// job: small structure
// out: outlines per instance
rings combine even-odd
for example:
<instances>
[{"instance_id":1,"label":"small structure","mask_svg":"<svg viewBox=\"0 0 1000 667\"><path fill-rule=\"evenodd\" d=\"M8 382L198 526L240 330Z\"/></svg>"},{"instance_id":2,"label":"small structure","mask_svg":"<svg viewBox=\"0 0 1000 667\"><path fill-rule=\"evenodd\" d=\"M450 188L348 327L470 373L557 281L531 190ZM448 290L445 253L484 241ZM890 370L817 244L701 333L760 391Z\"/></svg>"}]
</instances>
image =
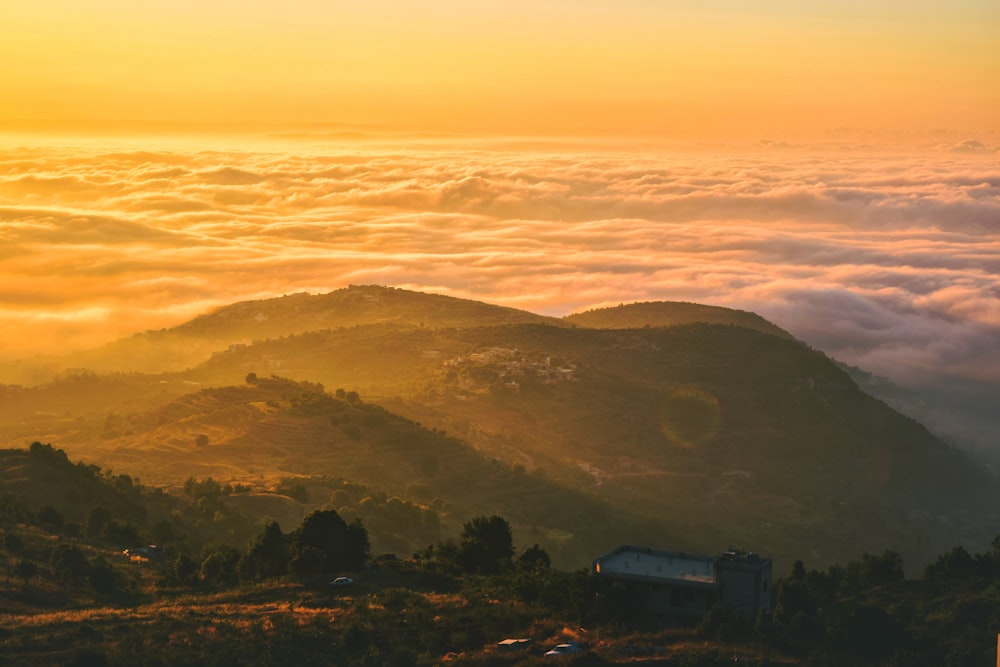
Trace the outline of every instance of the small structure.
<instances>
[{"instance_id":1,"label":"small structure","mask_svg":"<svg viewBox=\"0 0 1000 667\"><path fill-rule=\"evenodd\" d=\"M646 547L624 545L597 558L592 564L596 575L620 581L636 594L648 615L663 620L699 620L715 603L722 603L751 617L770 608L770 589L772 578L772 562L754 553L729 550L717 557L680 552L656 550Z\"/></svg>"}]
</instances>

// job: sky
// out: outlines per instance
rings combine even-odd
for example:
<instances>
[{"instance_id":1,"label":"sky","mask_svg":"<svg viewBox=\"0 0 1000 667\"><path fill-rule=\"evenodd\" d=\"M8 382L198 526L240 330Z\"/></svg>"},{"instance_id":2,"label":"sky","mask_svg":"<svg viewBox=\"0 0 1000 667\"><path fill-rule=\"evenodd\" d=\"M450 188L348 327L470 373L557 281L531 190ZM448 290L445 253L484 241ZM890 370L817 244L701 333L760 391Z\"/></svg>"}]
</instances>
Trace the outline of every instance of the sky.
<instances>
[{"instance_id":1,"label":"sky","mask_svg":"<svg viewBox=\"0 0 1000 667\"><path fill-rule=\"evenodd\" d=\"M994 0L842 0L836 3L805 0L554 0L544 3L521 0L436 1L392 0L34 0L0 5L0 129L70 132L174 130L227 131L306 125L457 134L658 136L709 139L750 136L811 136L833 127L879 128L910 132L947 128L974 136L995 129L1000 109L1000 7Z\"/></svg>"},{"instance_id":2,"label":"sky","mask_svg":"<svg viewBox=\"0 0 1000 667\"><path fill-rule=\"evenodd\" d=\"M413 0L34 0L0 5L0 361L90 346L139 331L171 326L231 301L373 283L451 294L552 314L643 300L686 300L755 310L830 355L907 384L978 396L985 406L1000 392L1000 8L996 0L757 0L501 0L417 2Z\"/></svg>"}]
</instances>

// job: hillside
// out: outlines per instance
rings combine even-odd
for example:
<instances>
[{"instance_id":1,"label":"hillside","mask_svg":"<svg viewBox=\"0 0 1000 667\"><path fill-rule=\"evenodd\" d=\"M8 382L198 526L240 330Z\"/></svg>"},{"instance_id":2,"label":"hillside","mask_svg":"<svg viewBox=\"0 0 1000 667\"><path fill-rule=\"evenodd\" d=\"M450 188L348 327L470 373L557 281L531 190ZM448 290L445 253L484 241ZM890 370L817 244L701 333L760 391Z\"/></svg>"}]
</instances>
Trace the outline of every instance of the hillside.
<instances>
[{"instance_id":1,"label":"hillside","mask_svg":"<svg viewBox=\"0 0 1000 667\"><path fill-rule=\"evenodd\" d=\"M135 479L126 474L105 474L95 465L71 462L63 451L35 442L29 449L0 450L0 488L5 496L36 511L47 505L57 510L63 520L83 524L91 507L104 506L121 519L137 522L147 519L151 511L166 514L164 506L155 507L144 499Z\"/></svg>"},{"instance_id":2,"label":"hillside","mask_svg":"<svg viewBox=\"0 0 1000 667\"><path fill-rule=\"evenodd\" d=\"M340 391L335 397L318 385L271 378L252 378L248 384L200 390L169 401L154 410L124 416L108 431L107 418L73 422L74 429L60 433L59 444L73 456L83 456L119 470L128 470L149 482L179 488L188 477L210 477L256 489L274 489L289 481L303 486L307 498L297 507L268 494L233 495L229 502L252 518L266 516L287 525L296 522L310 508L328 504L370 518L375 511L395 538L375 534L378 546L398 546L405 556L427 545L472 516L500 512L514 523L527 541L544 542L558 561L578 566L588 561L580 556L597 552L643 526L641 520L614 512L607 503L479 453L441 431L430 430L362 400L357 394ZM417 520L427 519L433 523L427 530L399 525L418 507L434 507L434 518L416 511Z\"/></svg>"},{"instance_id":3,"label":"hillside","mask_svg":"<svg viewBox=\"0 0 1000 667\"><path fill-rule=\"evenodd\" d=\"M986 553L971 554L958 546L940 555L917 577L905 577L901 555L888 550L816 571L797 560L787 577L775 569L770 606L751 619L718 605L688 625L666 627L646 610L644 591L607 577L552 568L537 547L509 549L524 538L501 517L478 517L507 535L493 550L495 532L479 533L473 520L462 526L462 543L441 541L411 557L365 556L364 537L370 523L348 523L328 508L291 523L287 532L276 525L257 526L241 542L218 543L231 497L245 492L207 480L185 483L184 495L175 496L69 459L63 451L36 442L27 450L0 450L0 480L7 492L0 500L0 616L0 663L23 665L126 665L146 662L152 650L167 664L331 664L418 665L443 663L472 666L552 664L546 649L571 640L580 651L565 662L580 665L792 665L820 664L895 665L983 664L994 657L1000 593L994 583L1000 570L1000 536ZM306 402L311 413L328 401L313 387L276 380L262 383ZM165 541L124 554L120 546L139 544L143 533ZM356 536L351 552L324 537L339 528L341 537ZM517 652L504 652L498 642L503 637L528 638ZM206 541L176 532L194 523L204 523ZM329 586L329 579L342 571L352 576L343 586ZM173 415L192 414L189 403L181 401ZM360 406L356 397L344 395L348 406Z\"/></svg>"},{"instance_id":4,"label":"hillside","mask_svg":"<svg viewBox=\"0 0 1000 667\"><path fill-rule=\"evenodd\" d=\"M280 478L308 478L325 501L342 480L425 505L435 498L474 511L504 511L549 547L569 556L575 539L589 546L571 556L585 564L596 547L617 540L713 551L720 542L750 546L779 560L794 553L824 565L864 550L896 549L917 564L959 541L981 549L998 525L993 479L918 424L864 393L841 367L751 314L684 304L636 304L591 313L592 327L444 297L366 286L326 294L340 326L227 345L190 370L160 375L78 373L36 388L4 388L12 400L0 408L0 435L21 447L35 438L59 443L73 454L140 474L143 478L172 484L191 475L274 486ZM201 341L269 321L274 313L304 313L296 327L312 326L324 297L299 296L236 306L188 325ZM334 398L315 388L314 408L303 408L272 375L344 390ZM703 316L724 321L677 323ZM434 495L417 497L429 483Z\"/></svg>"}]
</instances>

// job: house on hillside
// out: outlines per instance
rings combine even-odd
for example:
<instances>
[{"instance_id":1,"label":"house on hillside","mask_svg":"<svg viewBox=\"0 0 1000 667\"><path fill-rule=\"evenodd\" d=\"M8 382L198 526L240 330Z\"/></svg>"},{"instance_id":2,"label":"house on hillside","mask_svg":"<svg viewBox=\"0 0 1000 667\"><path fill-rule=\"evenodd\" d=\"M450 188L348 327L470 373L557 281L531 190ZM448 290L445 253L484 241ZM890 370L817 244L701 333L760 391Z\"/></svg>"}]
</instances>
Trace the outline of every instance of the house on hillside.
<instances>
[{"instance_id":1,"label":"house on hillside","mask_svg":"<svg viewBox=\"0 0 1000 667\"><path fill-rule=\"evenodd\" d=\"M657 550L646 547L623 545L597 558L592 564L595 575L621 582L637 596L649 618L668 622L700 619L716 602L724 604L751 617L770 608L770 591L772 580L772 562L754 553L729 550L718 556L712 556Z\"/></svg>"}]
</instances>

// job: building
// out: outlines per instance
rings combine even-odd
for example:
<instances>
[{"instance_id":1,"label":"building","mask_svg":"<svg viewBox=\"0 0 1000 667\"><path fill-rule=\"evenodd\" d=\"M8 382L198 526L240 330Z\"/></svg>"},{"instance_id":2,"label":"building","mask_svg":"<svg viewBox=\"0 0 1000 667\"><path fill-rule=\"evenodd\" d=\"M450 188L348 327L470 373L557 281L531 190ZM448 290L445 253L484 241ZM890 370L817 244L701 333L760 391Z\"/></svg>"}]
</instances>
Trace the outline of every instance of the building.
<instances>
[{"instance_id":1,"label":"building","mask_svg":"<svg viewBox=\"0 0 1000 667\"><path fill-rule=\"evenodd\" d=\"M760 611L768 611L770 607L770 590L772 579L772 562L753 553L730 550L717 557L679 552L655 550L647 547L624 545L597 558L593 563L594 574L621 582L637 595L647 614L666 621L699 619L717 602L753 617Z\"/></svg>"}]
</instances>

